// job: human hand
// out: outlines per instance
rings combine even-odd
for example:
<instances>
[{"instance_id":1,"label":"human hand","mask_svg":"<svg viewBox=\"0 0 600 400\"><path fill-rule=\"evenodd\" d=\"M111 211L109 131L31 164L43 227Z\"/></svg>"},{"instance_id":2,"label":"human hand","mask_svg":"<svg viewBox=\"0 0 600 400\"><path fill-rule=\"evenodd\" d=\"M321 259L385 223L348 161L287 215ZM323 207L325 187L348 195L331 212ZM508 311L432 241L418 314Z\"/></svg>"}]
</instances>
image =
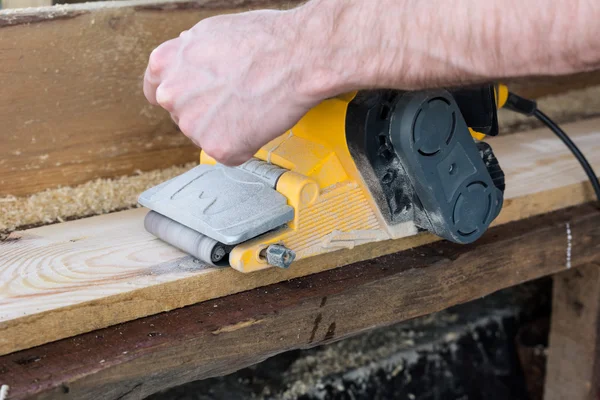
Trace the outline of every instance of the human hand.
<instances>
[{"instance_id":1,"label":"human hand","mask_svg":"<svg viewBox=\"0 0 600 400\"><path fill-rule=\"evenodd\" d=\"M149 101L166 109L185 135L217 161L229 165L239 164L249 159L263 145L291 128L307 111L330 94L321 89L312 90L315 84L308 84L311 52L298 37L299 33L294 28L294 10L288 11L256 11L231 15L223 15L203 20L177 38L161 44L151 55L144 79L144 93Z\"/></svg>"}]
</instances>

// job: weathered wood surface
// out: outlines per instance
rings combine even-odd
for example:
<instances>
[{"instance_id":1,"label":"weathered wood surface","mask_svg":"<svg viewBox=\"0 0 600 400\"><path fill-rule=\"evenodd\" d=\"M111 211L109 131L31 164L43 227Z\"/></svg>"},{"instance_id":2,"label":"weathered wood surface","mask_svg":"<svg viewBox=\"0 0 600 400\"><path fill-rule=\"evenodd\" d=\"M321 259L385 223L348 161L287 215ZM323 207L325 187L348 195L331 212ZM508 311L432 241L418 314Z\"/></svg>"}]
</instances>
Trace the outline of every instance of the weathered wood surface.
<instances>
[{"instance_id":1,"label":"weathered wood surface","mask_svg":"<svg viewBox=\"0 0 600 400\"><path fill-rule=\"evenodd\" d=\"M160 312L297 277L396 252L436 240L433 235L423 234L392 241L373 243L298 261L288 270L272 269L246 275L229 268L219 269L196 263L189 257L145 232L143 225L144 209L138 209L33 229L13 234L8 241L0 242L0 355ZM593 200L591 188L583 171L562 143L545 129L493 139L492 144L506 174L507 185L505 206L497 222L505 223ZM589 120L565 127L585 152L596 169L600 171L600 120Z\"/></svg>"},{"instance_id":2,"label":"weathered wood surface","mask_svg":"<svg viewBox=\"0 0 600 400\"><path fill-rule=\"evenodd\" d=\"M555 95L570 91L598 85L600 84L600 71L593 71L564 76L559 76L531 77L515 79L507 82L511 90L523 96L531 98L538 98L546 96Z\"/></svg>"},{"instance_id":3,"label":"weathered wood surface","mask_svg":"<svg viewBox=\"0 0 600 400\"><path fill-rule=\"evenodd\" d=\"M8 9L9 8L37 7L48 6L53 4L53 0L0 0L0 8Z\"/></svg>"},{"instance_id":4,"label":"weathered wood surface","mask_svg":"<svg viewBox=\"0 0 600 400\"><path fill-rule=\"evenodd\" d=\"M549 347L544 400L597 400L600 395L600 260L595 261L578 269L563 272L554 276L551 329L549 341Z\"/></svg>"},{"instance_id":5,"label":"weathered wood surface","mask_svg":"<svg viewBox=\"0 0 600 400\"><path fill-rule=\"evenodd\" d=\"M218 0L170 1L142 0L49 7L42 9L0 11L0 85L2 92L0 99L0 197L11 194L17 196L29 194L51 187L79 184L98 177L110 177L182 164L198 159L198 151L178 129L166 113L148 104L143 96L141 82L149 54L153 48L203 19L218 14L243 11L252 8L296 4L299 0Z\"/></svg>"},{"instance_id":6,"label":"weathered wood surface","mask_svg":"<svg viewBox=\"0 0 600 400\"><path fill-rule=\"evenodd\" d=\"M200 20L218 14L242 11L254 8L293 7L304 0L135 0L70 5L28 10L4 10L0 14L0 84L2 91L0 98L0 197L8 195L22 196L53 187L78 184L100 177L112 177L182 164L198 159L198 150L182 135L166 113L146 103L141 88L141 81L150 51L163 41L174 37ZM520 80L515 88L522 94L537 96L600 83L600 71L567 77Z\"/></svg>"},{"instance_id":7,"label":"weathered wood surface","mask_svg":"<svg viewBox=\"0 0 600 400\"><path fill-rule=\"evenodd\" d=\"M99 399L139 399L161 389L199 379L225 374L261 361L275 354L292 349L306 348L334 341L363 331L423 315L484 296L500 289L568 269L567 249L570 249L570 269L600 262L600 211L590 205L586 205L495 227L476 244L461 246L442 241L313 275L213 300L1 357L0 362L0 382L11 386L12 399L30 398ZM567 223L571 232L571 239L567 233Z\"/></svg>"}]
</instances>

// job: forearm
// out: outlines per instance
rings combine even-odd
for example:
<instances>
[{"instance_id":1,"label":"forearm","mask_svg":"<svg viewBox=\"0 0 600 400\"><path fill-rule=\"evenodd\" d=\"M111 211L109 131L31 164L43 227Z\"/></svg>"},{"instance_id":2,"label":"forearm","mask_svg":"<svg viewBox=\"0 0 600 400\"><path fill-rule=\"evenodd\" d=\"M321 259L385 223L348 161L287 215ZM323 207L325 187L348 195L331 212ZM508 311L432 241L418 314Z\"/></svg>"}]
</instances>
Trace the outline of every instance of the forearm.
<instances>
[{"instance_id":1,"label":"forearm","mask_svg":"<svg viewBox=\"0 0 600 400\"><path fill-rule=\"evenodd\" d=\"M237 165L249 159L260 147L288 130L323 99L356 90L375 88L403 89L408 90L468 84L528 75L570 73L600 67L600 47L598 27L600 4L598 0L311 0L301 7L286 11L258 11L217 16L203 20L177 38L164 43L152 52L144 81L144 92L149 101L166 109L183 132L208 154L226 165Z\"/></svg>"},{"instance_id":2,"label":"forearm","mask_svg":"<svg viewBox=\"0 0 600 400\"><path fill-rule=\"evenodd\" d=\"M312 86L321 83L328 93L376 87L408 89L465 84L530 75L552 75L579 72L600 67L600 32L598 28L600 17L600 3L596 0L462 0L443 1L422 0L314 0L297 10L296 18L304 25L299 34L312 39L303 42L308 44L308 70L317 71L320 78L313 81Z\"/></svg>"}]
</instances>

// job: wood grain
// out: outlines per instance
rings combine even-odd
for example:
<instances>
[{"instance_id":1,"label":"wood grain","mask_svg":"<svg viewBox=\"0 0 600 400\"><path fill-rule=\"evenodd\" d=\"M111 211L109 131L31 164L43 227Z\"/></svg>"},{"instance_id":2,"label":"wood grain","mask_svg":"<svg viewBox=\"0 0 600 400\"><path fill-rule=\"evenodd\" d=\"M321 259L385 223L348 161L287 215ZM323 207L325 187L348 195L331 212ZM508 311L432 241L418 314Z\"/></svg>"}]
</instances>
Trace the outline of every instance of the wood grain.
<instances>
[{"instance_id":1,"label":"wood grain","mask_svg":"<svg viewBox=\"0 0 600 400\"><path fill-rule=\"evenodd\" d=\"M544 400L597 400L600 393L600 262L597 261L581 268L563 272L554 276L551 329L549 341L549 347Z\"/></svg>"},{"instance_id":2,"label":"wood grain","mask_svg":"<svg viewBox=\"0 0 600 400\"><path fill-rule=\"evenodd\" d=\"M571 269L600 261L600 214L596 208L586 205L495 227L475 245L461 246L442 241L313 275L213 300L5 356L0 358L0 382L11 385L11 399L33 398L38 399L140 399L156 391L190 381L229 373L290 349L307 348L338 340L351 335L430 313L484 296L500 289L566 269L567 222L573 231Z\"/></svg>"},{"instance_id":3,"label":"wood grain","mask_svg":"<svg viewBox=\"0 0 600 400\"><path fill-rule=\"evenodd\" d=\"M52 0L0 0L0 4L1 8L6 8L4 9L13 8L37 7L48 6L53 4Z\"/></svg>"},{"instance_id":4,"label":"wood grain","mask_svg":"<svg viewBox=\"0 0 600 400\"><path fill-rule=\"evenodd\" d=\"M141 81L150 51L164 41L175 37L202 19L218 14L243 11L253 8L296 5L299 0L219 0L171 1L141 0L50 7L42 9L0 11L0 84L2 91L0 98L0 197L11 194L18 196L29 194L48 188L82 183L95 178L133 174L137 170L144 171L182 164L198 159L198 150L182 135L166 113L148 104L142 94Z\"/></svg>"},{"instance_id":5,"label":"wood grain","mask_svg":"<svg viewBox=\"0 0 600 400\"><path fill-rule=\"evenodd\" d=\"M551 76L529 77L510 80L506 83L510 86L510 90L522 96L530 98L537 98L559 94L573 90L582 89L587 87L600 85L600 71L592 71L563 76Z\"/></svg>"},{"instance_id":6,"label":"wood grain","mask_svg":"<svg viewBox=\"0 0 600 400\"><path fill-rule=\"evenodd\" d=\"M23 196L49 188L76 185L96 178L129 175L138 170L145 171L183 164L198 159L198 151L178 130L166 113L146 103L141 88L141 81L150 51L160 43L176 36L202 19L218 14L242 11L254 8L293 7L304 0L133 0L69 5L27 10L7 10L0 12L0 84L2 88L0 99L0 197L8 195ZM600 83L600 71L565 77L548 77L518 80L516 90L524 95L540 96Z\"/></svg>"},{"instance_id":7,"label":"wood grain","mask_svg":"<svg viewBox=\"0 0 600 400\"><path fill-rule=\"evenodd\" d=\"M143 227L144 210L138 209L33 229L12 235L7 242L0 242L0 355L122 322L218 297L330 269L435 241L433 235L423 234L398 240L373 243L298 261L290 270L271 269L246 275L229 268L218 269L195 263L192 259L148 234ZM590 201L594 196L584 173L562 143L546 130L495 138L491 143L506 173L507 185L505 206L496 223L505 223ZM596 168L600 170L600 120L591 120L565 126Z\"/></svg>"}]
</instances>

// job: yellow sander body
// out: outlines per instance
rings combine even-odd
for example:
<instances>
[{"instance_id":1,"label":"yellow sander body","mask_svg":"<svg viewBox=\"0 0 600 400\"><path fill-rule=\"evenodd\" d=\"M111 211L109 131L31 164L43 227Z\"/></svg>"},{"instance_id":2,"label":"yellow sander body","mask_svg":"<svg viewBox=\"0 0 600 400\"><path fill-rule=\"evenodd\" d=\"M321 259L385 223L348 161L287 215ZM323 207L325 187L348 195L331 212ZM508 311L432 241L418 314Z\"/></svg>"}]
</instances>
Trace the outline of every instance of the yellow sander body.
<instances>
[{"instance_id":1,"label":"yellow sander body","mask_svg":"<svg viewBox=\"0 0 600 400\"><path fill-rule=\"evenodd\" d=\"M490 86L476 88L412 92L392 91L359 92L328 99L311 110L291 129L262 147L251 161L240 167L224 167L202 151L196 171L151 189L140 196L140 203L152 210L146 221L146 228L158 237L210 264L230 266L242 272L252 272L274 266L286 269L296 260L367 243L400 237L426 230L458 243L469 243L480 237L501 209L505 179L490 147L480 141L488 134L497 134L497 109L506 99L505 86Z\"/></svg>"}]
</instances>

